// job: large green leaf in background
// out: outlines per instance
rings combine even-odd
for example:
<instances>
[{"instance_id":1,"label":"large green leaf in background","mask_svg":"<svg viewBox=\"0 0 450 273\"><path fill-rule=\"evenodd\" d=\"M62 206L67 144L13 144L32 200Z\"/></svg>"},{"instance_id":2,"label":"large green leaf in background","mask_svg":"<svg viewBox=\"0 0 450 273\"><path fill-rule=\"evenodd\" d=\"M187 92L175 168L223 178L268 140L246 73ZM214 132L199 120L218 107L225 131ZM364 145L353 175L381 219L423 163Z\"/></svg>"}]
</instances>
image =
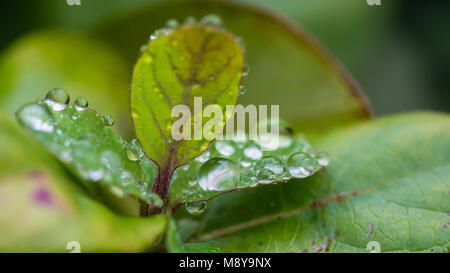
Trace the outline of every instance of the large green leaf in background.
<instances>
[{"instance_id":1,"label":"large green leaf in background","mask_svg":"<svg viewBox=\"0 0 450 273\"><path fill-rule=\"evenodd\" d=\"M206 139L196 127L194 117L202 116L202 110L209 105L214 105L224 112L226 105L235 105L239 92L239 88L245 63L241 46L238 42L230 33L213 25L201 23L183 25L160 37L154 36L137 62L133 72L131 99L133 123L145 153L160 166L161 172L168 168L170 173L178 166L184 164L196 157L205 149L214 137L221 133L226 121L230 118L232 113L218 118L222 121L220 127L214 129L215 134L210 139ZM171 132L174 119L171 115L174 106L181 104L187 106L191 114L183 123L189 125L189 130L185 128L190 139L174 139ZM201 98L199 109L195 109L195 97ZM209 121L208 117L197 123L202 127ZM199 132L201 137L196 138Z\"/></svg>"},{"instance_id":2,"label":"large green leaf in background","mask_svg":"<svg viewBox=\"0 0 450 273\"><path fill-rule=\"evenodd\" d=\"M257 8L216 1L167 1L118 18L97 28L93 33L97 37L102 38L125 55L130 67L138 56L136 49L146 42L149 33L163 25L169 16L181 20L192 15L199 18L209 13L215 13L221 16L227 28L235 34L242 37L247 50L246 60L250 67L250 72L244 83L248 90L247 94L240 97L240 104L279 104L281 116L300 131L307 131L327 130L340 124L368 119L369 113L367 103L353 79L316 41L313 37L298 26L279 16Z\"/></svg>"},{"instance_id":3,"label":"large green leaf in background","mask_svg":"<svg viewBox=\"0 0 450 273\"><path fill-rule=\"evenodd\" d=\"M154 243L164 232L166 221L165 216L161 215L145 218L134 218L115 215L105 207L87 196L85 192L78 187L75 180L45 151L33 140L23 134L14 122L0 116L0 163L2 167L0 171L0 206L7 209L0 209L0 252L70 252L66 247L70 241L80 242L81 252L129 252L144 251Z\"/></svg>"},{"instance_id":4,"label":"large green leaf in background","mask_svg":"<svg viewBox=\"0 0 450 273\"><path fill-rule=\"evenodd\" d=\"M357 251L368 252L366 246L371 241L378 241L382 252L422 251L437 252L447 252L450 246L450 232L448 228L450 220L450 117L444 114L428 113L417 113L395 116L340 130L328 135L317 143L318 147L328 151L331 159L330 164L325 170L302 183L277 184L228 194L211 201L196 238L191 241L210 241L231 252L350 252Z\"/></svg>"},{"instance_id":5,"label":"large green leaf in background","mask_svg":"<svg viewBox=\"0 0 450 273\"><path fill-rule=\"evenodd\" d=\"M128 96L128 86L130 82L128 78L130 73L121 57L104 44L95 41L81 34L76 34L68 31L48 30L33 33L18 40L2 53L0 60L0 109L10 114L14 113L20 106L43 95L52 88L61 88L67 91L74 97L81 96L89 98L90 105L101 112L111 114L118 124L115 128L128 137L131 133L131 127L129 115Z\"/></svg>"}]
</instances>

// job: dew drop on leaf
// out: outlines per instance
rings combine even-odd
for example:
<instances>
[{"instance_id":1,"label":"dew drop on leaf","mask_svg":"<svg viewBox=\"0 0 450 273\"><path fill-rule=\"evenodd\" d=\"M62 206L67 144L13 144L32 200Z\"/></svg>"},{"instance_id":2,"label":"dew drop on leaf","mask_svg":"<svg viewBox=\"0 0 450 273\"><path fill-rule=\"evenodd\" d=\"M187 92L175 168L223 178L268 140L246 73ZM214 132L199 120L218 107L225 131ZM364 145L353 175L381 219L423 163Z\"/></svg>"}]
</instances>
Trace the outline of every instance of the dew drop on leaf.
<instances>
[{"instance_id":1,"label":"dew drop on leaf","mask_svg":"<svg viewBox=\"0 0 450 273\"><path fill-rule=\"evenodd\" d=\"M185 206L187 211L192 215L199 215L203 213L207 206L205 201L197 201L199 202L186 203Z\"/></svg>"},{"instance_id":2,"label":"dew drop on leaf","mask_svg":"<svg viewBox=\"0 0 450 273\"><path fill-rule=\"evenodd\" d=\"M177 28L179 26L179 22L175 19L171 18L173 19L169 19L166 23L166 27L172 29Z\"/></svg>"},{"instance_id":3,"label":"dew drop on leaf","mask_svg":"<svg viewBox=\"0 0 450 273\"><path fill-rule=\"evenodd\" d=\"M216 141L214 145L216 150L222 155L225 156L231 156L235 152L235 148L229 143L226 141Z\"/></svg>"},{"instance_id":4,"label":"dew drop on leaf","mask_svg":"<svg viewBox=\"0 0 450 273\"><path fill-rule=\"evenodd\" d=\"M257 160L261 159L263 154L259 147L256 145L252 144L244 149L244 155L248 158L252 159L253 160Z\"/></svg>"},{"instance_id":5,"label":"dew drop on leaf","mask_svg":"<svg viewBox=\"0 0 450 273\"><path fill-rule=\"evenodd\" d=\"M269 169L264 168L260 170L259 169L257 176L258 181L259 183L270 182L276 178L276 175Z\"/></svg>"},{"instance_id":6,"label":"dew drop on leaf","mask_svg":"<svg viewBox=\"0 0 450 273\"><path fill-rule=\"evenodd\" d=\"M82 97L79 97L75 99L74 104L77 111L82 111L86 109L87 109L88 105L88 103L87 99L86 99Z\"/></svg>"},{"instance_id":7,"label":"dew drop on leaf","mask_svg":"<svg viewBox=\"0 0 450 273\"><path fill-rule=\"evenodd\" d=\"M207 161L200 167L197 179L199 185L202 189L206 191L210 190L221 191L230 189L235 188L239 180L239 173L236 164L232 161L226 158L217 157L211 159Z\"/></svg>"},{"instance_id":8,"label":"dew drop on leaf","mask_svg":"<svg viewBox=\"0 0 450 273\"><path fill-rule=\"evenodd\" d=\"M110 126L114 125L114 121L111 116L107 115L105 115L101 118L103 119L104 123L106 126Z\"/></svg>"},{"instance_id":9,"label":"dew drop on leaf","mask_svg":"<svg viewBox=\"0 0 450 273\"><path fill-rule=\"evenodd\" d=\"M294 154L290 156L287 162L288 168L289 173L293 176L298 178L302 178L307 177L313 174L314 171L317 167L317 160L310 155L310 154L302 152L299 152Z\"/></svg>"},{"instance_id":10,"label":"dew drop on leaf","mask_svg":"<svg viewBox=\"0 0 450 273\"><path fill-rule=\"evenodd\" d=\"M258 161L256 165L256 169L267 169L273 172L273 174L277 175L281 174L285 171L285 167L281 160L273 156L267 156Z\"/></svg>"},{"instance_id":11,"label":"dew drop on leaf","mask_svg":"<svg viewBox=\"0 0 450 273\"><path fill-rule=\"evenodd\" d=\"M136 161L140 159L143 155L143 152L141 147L139 143L136 139L133 139L128 145L126 152L127 158L132 161Z\"/></svg>"},{"instance_id":12,"label":"dew drop on leaf","mask_svg":"<svg viewBox=\"0 0 450 273\"><path fill-rule=\"evenodd\" d=\"M222 19L217 15L215 14L210 14L205 16L201 19L201 21L202 23L212 25L218 27L222 27L223 25Z\"/></svg>"},{"instance_id":13,"label":"dew drop on leaf","mask_svg":"<svg viewBox=\"0 0 450 273\"><path fill-rule=\"evenodd\" d=\"M45 101L54 111L60 111L64 110L67 106L70 100L70 98L68 94L63 90L59 88L55 88L53 89L52 89L46 94Z\"/></svg>"},{"instance_id":14,"label":"dew drop on leaf","mask_svg":"<svg viewBox=\"0 0 450 273\"><path fill-rule=\"evenodd\" d=\"M37 104L30 104L24 106L18 111L17 116L21 123L28 128L35 131L45 132L49 133L53 132L54 126L54 121L52 116L48 109L41 105Z\"/></svg>"},{"instance_id":15,"label":"dew drop on leaf","mask_svg":"<svg viewBox=\"0 0 450 273\"><path fill-rule=\"evenodd\" d=\"M244 95L247 91L247 90L244 85L240 85L239 88L239 93L240 95Z\"/></svg>"},{"instance_id":16,"label":"dew drop on leaf","mask_svg":"<svg viewBox=\"0 0 450 273\"><path fill-rule=\"evenodd\" d=\"M318 164L322 167L324 167L328 166L330 160L328 154L324 152L322 152L317 155L317 160Z\"/></svg>"}]
</instances>

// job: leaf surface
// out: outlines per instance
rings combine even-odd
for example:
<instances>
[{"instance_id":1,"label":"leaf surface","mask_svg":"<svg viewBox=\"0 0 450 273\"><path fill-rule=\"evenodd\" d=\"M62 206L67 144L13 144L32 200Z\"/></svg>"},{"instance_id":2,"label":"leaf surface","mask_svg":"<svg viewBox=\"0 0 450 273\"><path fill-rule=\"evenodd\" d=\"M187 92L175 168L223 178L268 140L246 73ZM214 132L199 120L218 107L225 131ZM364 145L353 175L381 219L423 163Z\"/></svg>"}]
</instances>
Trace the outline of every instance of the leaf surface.
<instances>
[{"instance_id":1,"label":"leaf surface","mask_svg":"<svg viewBox=\"0 0 450 273\"><path fill-rule=\"evenodd\" d=\"M326 136L317 143L318 147L328 151L331 159L330 164L324 171L302 183L288 183L256 188L251 191L240 191L221 196L210 202L195 241L212 241L228 252L369 252L368 245L372 240L379 243L381 252L448 252L450 239L448 228L450 207L450 117L444 114L430 113L417 113L384 118L369 123L340 130Z\"/></svg>"},{"instance_id":2,"label":"leaf surface","mask_svg":"<svg viewBox=\"0 0 450 273\"><path fill-rule=\"evenodd\" d=\"M137 135L146 154L162 168L174 168L188 162L200 154L212 140L205 139L196 124L203 126L209 119L203 118L194 124L194 116L202 115L202 109L210 105L218 106L224 113L226 105L235 105L237 100L244 62L244 58L241 46L231 34L224 30L211 25L199 23L195 24L186 24L172 30L161 30L160 32L168 31L165 35L154 36L135 65L133 74L131 95L132 117ZM173 138L172 127L175 121L182 117L172 117L172 109L178 105L183 105L189 108L190 114L184 123L190 126L183 129L188 133L190 140ZM211 139L220 133L231 114L218 118L223 122L215 129L215 133ZM195 97L200 98L199 108L195 108Z\"/></svg>"}]
</instances>

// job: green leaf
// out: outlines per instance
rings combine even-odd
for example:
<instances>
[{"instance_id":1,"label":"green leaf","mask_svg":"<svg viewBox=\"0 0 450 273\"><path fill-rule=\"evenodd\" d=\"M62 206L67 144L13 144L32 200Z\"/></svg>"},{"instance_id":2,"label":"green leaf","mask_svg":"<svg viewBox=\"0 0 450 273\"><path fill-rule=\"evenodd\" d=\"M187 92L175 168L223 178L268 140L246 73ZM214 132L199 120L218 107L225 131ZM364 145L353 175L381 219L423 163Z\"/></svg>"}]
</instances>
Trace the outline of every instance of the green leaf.
<instances>
[{"instance_id":1,"label":"green leaf","mask_svg":"<svg viewBox=\"0 0 450 273\"><path fill-rule=\"evenodd\" d=\"M168 169L172 172L176 167L188 162L199 155L206 148L210 141L201 135L199 140L194 139L200 131L196 129L193 121L203 108L209 105L218 105L224 113L226 105L235 105L237 98L244 65L244 56L240 45L232 35L226 31L211 24L186 24L171 30L161 30L154 34L147 47L137 62L133 74L131 97L132 117L137 135L146 154L159 165L162 170ZM191 125L190 130L185 128L190 134L192 140L174 140L171 131L174 120L171 116L173 107L182 104L188 106L191 114L187 119L185 124ZM217 136L222 130L231 113L224 115L222 125L215 129L215 133L211 138ZM194 109L195 105L194 97L200 97L203 103L199 109ZM202 126L210 119L203 118Z\"/></svg>"},{"instance_id":2,"label":"green leaf","mask_svg":"<svg viewBox=\"0 0 450 273\"><path fill-rule=\"evenodd\" d=\"M314 37L299 26L281 15L247 5L218 1L166 1L146 8L141 8L135 12L102 24L92 32L98 37L102 38L122 52L131 66L137 56L136 51L152 27L162 26L169 17L182 20L189 16L200 18L206 14L214 13L220 16L229 30L243 39L246 46L246 61L250 68L250 72L243 82L247 89L247 93L239 98L239 104L280 105L280 115L297 129L305 133L326 131L343 124L366 120L370 115L370 110L366 99L352 77L339 63Z\"/></svg>"},{"instance_id":3,"label":"green leaf","mask_svg":"<svg viewBox=\"0 0 450 273\"><path fill-rule=\"evenodd\" d=\"M48 97L45 101L41 100L35 103L25 105L17 113L17 118L25 129L63 162L73 173L84 181L84 185L95 194L99 194L99 183L107 188L120 199L129 195L144 201L151 205L163 206L158 196L150 191L156 174L156 165L144 156L139 144L135 141L128 143L114 133L104 124L111 124L112 120L101 116L92 109L70 104L59 103ZM60 91L63 97L67 93ZM59 107L65 108L58 112Z\"/></svg>"},{"instance_id":4,"label":"green leaf","mask_svg":"<svg viewBox=\"0 0 450 273\"><path fill-rule=\"evenodd\" d=\"M166 234L166 246L167 250L173 253L222 253L223 251L221 248L211 243L190 243L184 244L182 239L181 232L178 232L178 228L175 220L171 218L169 222Z\"/></svg>"},{"instance_id":5,"label":"green leaf","mask_svg":"<svg viewBox=\"0 0 450 273\"><path fill-rule=\"evenodd\" d=\"M7 209L0 209L0 233L8 236L0 236L0 252L67 252L71 251L69 242L75 241L80 244L81 252L131 252L144 251L154 244L164 233L166 225L166 218L163 214L146 218L137 218L118 216L99 203L88 197L83 189L78 186L73 176L69 175L61 165L35 141L26 135L22 131L16 124L0 115L0 184L0 206Z\"/></svg>"},{"instance_id":6,"label":"green leaf","mask_svg":"<svg viewBox=\"0 0 450 273\"><path fill-rule=\"evenodd\" d=\"M121 56L106 45L96 40L81 34L72 33L66 30L45 30L31 33L22 37L5 50L0 57L0 109L10 114L14 113L20 106L40 96L45 92L55 87L70 90L71 95L75 97L89 97L89 103L98 110L112 115L119 123L114 129L129 137L132 133L129 112L129 96L128 87L130 82L128 78L129 70Z\"/></svg>"},{"instance_id":7,"label":"green leaf","mask_svg":"<svg viewBox=\"0 0 450 273\"><path fill-rule=\"evenodd\" d=\"M177 169L172 179L169 197L169 202L174 208L183 203L191 203L198 204L197 202L211 199L225 193L259 186L284 182L298 178L308 177L323 169L329 162L328 156L324 153L320 153L312 149L305 137L300 135L294 137L286 132L280 139L279 147L271 151L264 150L261 142L246 139L242 140L218 140L203 154L187 165Z\"/></svg>"},{"instance_id":8,"label":"green leaf","mask_svg":"<svg viewBox=\"0 0 450 273\"><path fill-rule=\"evenodd\" d=\"M337 131L326 136L317 143L320 148L328 151L331 159L330 164L324 171L302 183L292 183L280 184L227 194L209 202L208 209L194 241L214 240L227 252L352 252L356 251L367 252L367 244L373 240L380 244L381 252L425 251L434 252L448 252L450 239L448 228L450 205L450 137L450 115L435 113L418 113L390 117Z\"/></svg>"}]
</instances>

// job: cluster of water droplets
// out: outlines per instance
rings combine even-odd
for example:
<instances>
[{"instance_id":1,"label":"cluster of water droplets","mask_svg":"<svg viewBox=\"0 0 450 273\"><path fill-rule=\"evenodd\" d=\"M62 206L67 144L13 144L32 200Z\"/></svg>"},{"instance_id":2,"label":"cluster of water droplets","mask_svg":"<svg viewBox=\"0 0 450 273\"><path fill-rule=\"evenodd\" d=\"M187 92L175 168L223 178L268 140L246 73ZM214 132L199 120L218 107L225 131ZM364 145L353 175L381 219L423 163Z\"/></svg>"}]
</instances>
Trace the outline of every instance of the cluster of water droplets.
<instances>
[{"instance_id":1,"label":"cluster of water droplets","mask_svg":"<svg viewBox=\"0 0 450 273\"><path fill-rule=\"evenodd\" d=\"M244 139L238 137L232 140L217 140L210 148L188 165L178 169L174 175L174 184L188 182L189 187L183 190L181 200L187 203L186 207L190 213L195 206L206 207L207 204L200 206L198 202L188 203L197 200L207 200L222 192L240 188L253 187L262 184L281 182L296 178L304 178L312 175L328 165L330 159L326 153L318 153L312 150L305 137L293 134L291 129L282 127L279 147L272 151L267 151L256 141Z\"/></svg>"},{"instance_id":2,"label":"cluster of water droplets","mask_svg":"<svg viewBox=\"0 0 450 273\"><path fill-rule=\"evenodd\" d=\"M144 154L138 140L134 139L128 143L119 137L113 137L111 131L102 129L102 126L112 126L115 122L108 114L101 117L102 125L90 118L92 114L97 115L94 111L82 113L88 108L88 102L85 98L79 97L74 100L73 106L70 102L70 95L62 89L56 88L49 91L44 99L40 99L35 103L25 105L17 113L18 119L25 127L34 132L39 132L45 134L36 134L37 138L65 163L70 164L81 178L88 181L106 183L113 194L119 197L123 197L127 194L132 194L146 200L151 206L162 206L162 201L159 196L151 192L151 185L141 181L151 181L156 173L156 167Z\"/></svg>"}]
</instances>

